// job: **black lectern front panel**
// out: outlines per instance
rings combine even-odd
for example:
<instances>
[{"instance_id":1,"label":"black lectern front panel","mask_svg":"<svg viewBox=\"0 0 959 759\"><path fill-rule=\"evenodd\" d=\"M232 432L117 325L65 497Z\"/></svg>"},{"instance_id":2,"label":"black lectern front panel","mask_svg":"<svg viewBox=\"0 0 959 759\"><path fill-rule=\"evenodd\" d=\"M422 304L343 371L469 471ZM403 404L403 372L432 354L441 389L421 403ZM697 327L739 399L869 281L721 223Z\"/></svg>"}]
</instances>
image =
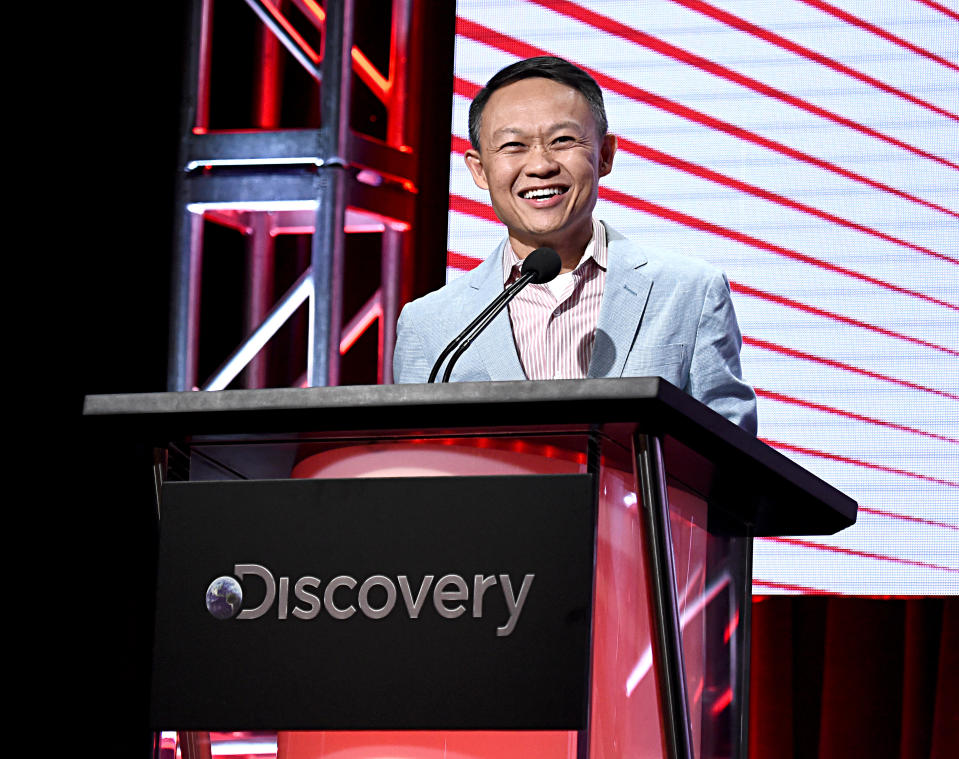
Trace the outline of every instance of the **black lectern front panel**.
<instances>
[{"instance_id":1,"label":"black lectern front panel","mask_svg":"<svg viewBox=\"0 0 959 759\"><path fill-rule=\"evenodd\" d=\"M586 719L589 626L593 571L594 503L592 477L576 474L548 476L408 478L169 483L163 486L152 718L157 729L344 729L583 729Z\"/></svg>"}]
</instances>

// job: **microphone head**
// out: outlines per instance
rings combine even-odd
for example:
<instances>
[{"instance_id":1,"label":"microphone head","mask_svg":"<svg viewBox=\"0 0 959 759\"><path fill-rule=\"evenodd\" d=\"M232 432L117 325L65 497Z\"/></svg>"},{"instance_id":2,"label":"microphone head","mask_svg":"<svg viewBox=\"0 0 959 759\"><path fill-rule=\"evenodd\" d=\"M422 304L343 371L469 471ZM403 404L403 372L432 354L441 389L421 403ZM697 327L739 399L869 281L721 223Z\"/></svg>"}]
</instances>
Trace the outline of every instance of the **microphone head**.
<instances>
[{"instance_id":1,"label":"microphone head","mask_svg":"<svg viewBox=\"0 0 959 759\"><path fill-rule=\"evenodd\" d=\"M535 273L531 282L538 284L544 284L554 279L559 273L562 267L561 257L554 249L547 247L540 247L531 252L524 260L521 269L521 274Z\"/></svg>"}]
</instances>

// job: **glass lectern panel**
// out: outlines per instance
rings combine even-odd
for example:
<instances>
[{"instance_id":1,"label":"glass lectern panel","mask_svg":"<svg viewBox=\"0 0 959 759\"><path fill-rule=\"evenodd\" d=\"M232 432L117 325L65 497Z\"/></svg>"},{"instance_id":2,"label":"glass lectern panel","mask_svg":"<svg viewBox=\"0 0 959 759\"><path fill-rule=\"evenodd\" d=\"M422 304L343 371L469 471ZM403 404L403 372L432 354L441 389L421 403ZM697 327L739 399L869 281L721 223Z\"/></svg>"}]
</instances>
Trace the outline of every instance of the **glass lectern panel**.
<instances>
[{"instance_id":1,"label":"glass lectern panel","mask_svg":"<svg viewBox=\"0 0 959 759\"><path fill-rule=\"evenodd\" d=\"M412 759L508 759L512 757L552 759L635 757L665 757L656 665L651 643L652 613L648 600L639 503L632 452L598 432L561 434L514 431L495 434L253 440L205 439L177 447L189 480L202 480L519 475L591 473L595 476L597 512L589 718L587 731L314 731L244 732L244 724L228 732L187 733L171 730L156 734L160 755L190 758L240 752L291 759L375 758ZM736 677L746 631L739 623L743 606L744 540L708 534L706 501L667 477L670 523L689 719L694 753L697 758L741 756L739 728L743 695Z\"/></svg>"}]
</instances>

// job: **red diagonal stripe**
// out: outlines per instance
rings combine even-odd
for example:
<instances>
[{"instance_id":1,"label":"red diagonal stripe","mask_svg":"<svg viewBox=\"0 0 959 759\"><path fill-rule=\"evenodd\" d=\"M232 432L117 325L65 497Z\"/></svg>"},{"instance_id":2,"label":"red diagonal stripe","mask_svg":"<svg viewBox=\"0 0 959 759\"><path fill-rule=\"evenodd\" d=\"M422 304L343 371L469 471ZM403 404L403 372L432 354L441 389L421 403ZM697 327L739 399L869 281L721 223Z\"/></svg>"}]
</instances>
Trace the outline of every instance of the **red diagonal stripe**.
<instances>
[{"instance_id":1,"label":"red diagonal stripe","mask_svg":"<svg viewBox=\"0 0 959 759\"><path fill-rule=\"evenodd\" d=\"M901 520L954 531L959 531L959 525L947 523L895 512L888 511L871 507L865 507L860 505L857 510L861 513L868 513L887 518Z\"/></svg>"},{"instance_id":2,"label":"red diagonal stripe","mask_svg":"<svg viewBox=\"0 0 959 759\"><path fill-rule=\"evenodd\" d=\"M464 97L471 99L475 98L478 93L482 88L481 86L455 75L454 80L454 92Z\"/></svg>"},{"instance_id":3,"label":"red diagonal stripe","mask_svg":"<svg viewBox=\"0 0 959 759\"><path fill-rule=\"evenodd\" d=\"M934 0L918 0L923 4L940 12L958 21L959 21L959 13L949 8Z\"/></svg>"},{"instance_id":4,"label":"red diagonal stripe","mask_svg":"<svg viewBox=\"0 0 959 759\"><path fill-rule=\"evenodd\" d=\"M902 287L850 269L826 262L718 225L648 202L609 188L599 187L599 196L612 202L675 221L681 224L722 236L796 260L864 281L877 286L934 303L944 307L959 311L959 306L907 288ZM467 141L454 135L451 139L451 148L454 152L463 153L469 146Z\"/></svg>"},{"instance_id":5,"label":"red diagonal stripe","mask_svg":"<svg viewBox=\"0 0 959 759\"><path fill-rule=\"evenodd\" d=\"M754 579L752 581L753 586L759 586L767 588L785 590L811 595L829 595L833 592L801 585L765 580ZM756 600L754 593L754 601Z\"/></svg>"},{"instance_id":6,"label":"red diagonal stripe","mask_svg":"<svg viewBox=\"0 0 959 759\"><path fill-rule=\"evenodd\" d=\"M628 98L668 112L800 161L951 216L959 218L958 212L864 176L729 123L604 74L596 70L581 66L586 71L605 89L616 92ZM468 20L457 17L457 33L481 43L489 45L520 58L527 58L551 53Z\"/></svg>"},{"instance_id":7,"label":"red diagonal stripe","mask_svg":"<svg viewBox=\"0 0 959 759\"><path fill-rule=\"evenodd\" d=\"M451 193L450 196L450 208L454 211L496 223L501 223L492 208L489 204L473 200L460 195Z\"/></svg>"},{"instance_id":8,"label":"red diagonal stripe","mask_svg":"<svg viewBox=\"0 0 959 759\"><path fill-rule=\"evenodd\" d=\"M568 0L531 0L531 1L570 18L583 22L595 28L656 52L693 67L799 109L897 147L927 159L958 169L959 164L929 152L793 95L703 57L666 42L613 19L590 10ZM952 116L958 121L959 116Z\"/></svg>"},{"instance_id":9,"label":"red diagonal stripe","mask_svg":"<svg viewBox=\"0 0 959 759\"><path fill-rule=\"evenodd\" d=\"M821 219L913 250L953 264L959 264L958 259L816 208L784 196L714 171L705 167L621 137L617 137L618 149L656 163L715 182L719 184L816 217ZM472 98L480 87L457 77L454 91L462 96ZM467 140L451 135L451 148L453 152L463 153L471 147Z\"/></svg>"},{"instance_id":10,"label":"red diagonal stripe","mask_svg":"<svg viewBox=\"0 0 959 759\"><path fill-rule=\"evenodd\" d=\"M703 14L729 26L737 29L831 69L924 108L959 122L959 115L939 107L905 91L883 82L873 77L759 26L700 0L672 0L674 3Z\"/></svg>"},{"instance_id":11,"label":"red diagonal stripe","mask_svg":"<svg viewBox=\"0 0 959 759\"><path fill-rule=\"evenodd\" d=\"M810 215L835 224L890 242L953 264L959 264L959 258L955 258L882 232L781 195L719 173L707 168L634 142L625 138L617 137L617 142L620 149L646 159L708 180Z\"/></svg>"},{"instance_id":12,"label":"red diagonal stripe","mask_svg":"<svg viewBox=\"0 0 959 759\"><path fill-rule=\"evenodd\" d=\"M799 0L804 3L831 15L851 25L856 26L897 45L959 72L959 66L947 59L897 36L878 26L853 15L822 0Z\"/></svg>"},{"instance_id":13,"label":"red diagonal stripe","mask_svg":"<svg viewBox=\"0 0 959 759\"><path fill-rule=\"evenodd\" d=\"M933 476L867 461L861 459L805 447L780 441L775 441L765 438L760 438L767 444L778 449L858 466L875 470L921 480L949 487L959 488L959 482L941 479Z\"/></svg>"},{"instance_id":14,"label":"red diagonal stripe","mask_svg":"<svg viewBox=\"0 0 959 759\"><path fill-rule=\"evenodd\" d=\"M599 197L605 200L671 220L683 225L723 237L794 260L857 279L882 288L929 302L959 312L959 305L947 302L924 293L899 286L848 268L833 264L725 227L643 200L610 188L600 186Z\"/></svg>"},{"instance_id":15,"label":"red diagonal stripe","mask_svg":"<svg viewBox=\"0 0 959 759\"><path fill-rule=\"evenodd\" d=\"M454 134L451 137L451 152L463 155L471 146L468 140L464 139Z\"/></svg>"},{"instance_id":16,"label":"red diagonal stripe","mask_svg":"<svg viewBox=\"0 0 959 759\"><path fill-rule=\"evenodd\" d=\"M723 237L791 259L866 282L876 286L954 310L959 311L959 305L949 303L920 292L905 288L853 270L812 257L706 221L635 197L613 189L600 186L598 194L601 199L657 216L693 228ZM453 210L493 221L498 220L489 205L451 194L450 201ZM463 202L460 207L455 204Z\"/></svg>"},{"instance_id":17,"label":"red diagonal stripe","mask_svg":"<svg viewBox=\"0 0 959 759\"><path fill-rule=\"evenodd\" d=\"M890 337L959 357L959 350L953 349L901 333L876 325L797 301L787 297L775 294L737 282L730 282L731 289L735 292L754 297L808 313L809 313Z\"/></svg>"},{"instance_id":18,"label":"red diagonal stripe","mask_svg":"<svg viewBox=\"0 0 959 759\"><path fill-rule=\"evenodd\" d=\"M744 335L743 340L744 344L764 349L794 358L821 364L842 370L916 390L959 401L959 396L945 391L920 385L916 383L858 367L847 363L797 350L755 337Z\"/></svg>"},{"instance_id":19,"label":"red diagonal stripe","mask_svg":"<svg viewBox=\"0 0 959 759\"><path fill-rule=\"evenodd\" d=\"M952 573L959 573L957 568L920 561L870 552L838 546L817 543L809 540L791 537L762 537L761 540L793 545L836 553L874 559L912 566L925 568Z\"/></svg>"},{"instance_id":20,"label":"red diagonal stripe","mask_svg":"<svg viewBox=\"0 0 959 759\"><path fill-rule=\"evenodd\" d=\"M447 265L454 268L465 271L469 271L477 267L483 260L483 259L458 253L451 251L447 251Z\"/></svg>"},{"instance_id":21,"label":"red diagonal stripe","mask_svg":"<svg viewBox=\"0 0 959 759\"><path fill-rule=\"evenodd\" d=\"M954 444L959 445L959 439L954 438L869 416L845 410L778 392L755 387L755 391L758 396L771 400L811 409L866 423L882 426L900 431L927 437Z\"/></svg>"}]
</instances>

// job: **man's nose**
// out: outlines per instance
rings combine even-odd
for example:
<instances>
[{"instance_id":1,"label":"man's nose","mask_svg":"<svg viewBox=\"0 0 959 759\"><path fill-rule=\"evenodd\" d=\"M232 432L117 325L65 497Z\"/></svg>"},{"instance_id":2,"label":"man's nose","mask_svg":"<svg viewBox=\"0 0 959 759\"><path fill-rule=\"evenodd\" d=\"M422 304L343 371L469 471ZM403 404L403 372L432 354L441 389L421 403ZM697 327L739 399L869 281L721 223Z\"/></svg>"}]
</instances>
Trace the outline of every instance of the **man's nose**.
<instances>
[{"instance_id":1,"label":"man's nose","mask_svg":"<svg viewBox=\"0 0 959 759\"><path fill-rule=\"evenodd\" d=\"M559 164L551 150L545 146L533 146L528 155L528 159L525 167L525 171L528 175L539 176L548 176L556 173L559 169Z\"/></svg>"}]
</instances>

